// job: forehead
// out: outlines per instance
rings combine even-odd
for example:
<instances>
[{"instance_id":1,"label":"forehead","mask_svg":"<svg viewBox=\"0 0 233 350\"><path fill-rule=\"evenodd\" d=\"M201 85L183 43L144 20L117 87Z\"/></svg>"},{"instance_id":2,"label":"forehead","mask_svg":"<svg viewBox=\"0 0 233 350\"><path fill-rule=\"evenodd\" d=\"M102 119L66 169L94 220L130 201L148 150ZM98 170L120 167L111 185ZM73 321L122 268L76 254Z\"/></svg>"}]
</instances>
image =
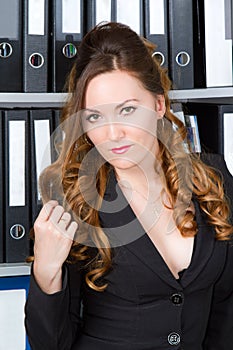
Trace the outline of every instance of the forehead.
<instances>
[{"instance_id":1,"label":"forehead","mask_svg":"<svg viewBox=\"0 0 233 350\"><path fill-rule=\"evenodd\" d=\"M136 99L142 102L146 99L153 99L152 94L145 89L137 78L126 72L116 70L114 71L98 75L90 81L87 87L85 99L85 107L87 108L96 106L109 104L116 103L120 103L125 100L130 99Z\"/></svg>"}]
</instances>

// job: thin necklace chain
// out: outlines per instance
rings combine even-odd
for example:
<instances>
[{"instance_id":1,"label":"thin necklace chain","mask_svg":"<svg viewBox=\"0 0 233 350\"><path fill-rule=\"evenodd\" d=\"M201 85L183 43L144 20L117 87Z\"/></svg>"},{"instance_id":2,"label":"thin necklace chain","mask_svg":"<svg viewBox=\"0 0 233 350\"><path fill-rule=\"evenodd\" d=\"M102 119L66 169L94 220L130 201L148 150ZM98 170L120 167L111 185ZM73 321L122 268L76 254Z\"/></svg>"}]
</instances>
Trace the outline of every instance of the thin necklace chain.
<instances>
[{"instance_id":1,"label":"thin necklace chain","mask_svg":"<svg viewBox=\"0 0 233 350\"><path fill-rule=\"evenodd\" d=\"M126 186L125 185L121 183L120 186L122 188L124 188L138 194L139 195L145 200L146 200L147 204L151 205L153 206L152 210L154 214L155 214L158 218L161 213L163 207L161 199L161 195L159 193L159 195L156 199L150 200L143 194L137 190L133 188Z\"/></svg>"}]
</instances>

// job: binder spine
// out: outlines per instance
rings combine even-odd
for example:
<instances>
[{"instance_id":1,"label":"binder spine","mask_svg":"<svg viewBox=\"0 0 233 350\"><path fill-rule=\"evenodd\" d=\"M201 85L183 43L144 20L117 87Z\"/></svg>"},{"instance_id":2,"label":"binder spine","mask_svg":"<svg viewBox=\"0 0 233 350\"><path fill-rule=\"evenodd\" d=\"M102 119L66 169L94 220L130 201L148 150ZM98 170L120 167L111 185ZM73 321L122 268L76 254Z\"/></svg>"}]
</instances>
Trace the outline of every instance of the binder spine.
<instances>
[{"instance_id":1,"label":"binder spine","mask_svg":"<svg viewBox=\"0 0 233 350\"><path fill-rule=\"evenodd\" d=\"M39 177L44 168L51 164L51 142L50 137L52 133L52 110L48 109L40 109L36 110L30 110L30 121L31 149L31 169L32 173L31 190L31 209L32 223L34 223L43 205L39 187Z\"/></svg>"},{"instance_id":2,"label":"binder spine","mask_svg":"<svg viewBox=\"0 0 233 350\"><path fill-rule=\"evenodd\" d=\"M101 0L87 0L83 3L85 3L85 8L87 19L87 24L85 30L87 32L93 28L96 25L102 22L107 22L114 21L115 17L115 6L113 0L105 0L104 2Z\"/></svg>"},{"instance_id":3,"label":"binder spine","mask_svg":"<svg viewBox=\"0 0 233 350\"><path fill-rule=\"evenodd\" d=\"M85 5L86 18L87 18L86 26L85 31L87 32L91 30L97 23L96 22L96 0L86 0Z\"/></svg>"},{"instance_id":4,"label":"binder spine","mask_svg":"<svg viewBox=\"0 0 233 350\"><path fill-rule=\"evenodd\" d=\"M142 0L127 0L127 2L123 0L112 0L113 16L113 21L120 22L122 23L130 26L132 30L134 30L138 34L144 36L144 26L143 11L144 7L143 2ZM134 12L132 16L132 8Z\"/></svg>"},{"instance_id":5,"label":"binder spine","mask_svg":"<svg viewBox=\"0 0 233 350\"><path fill-rule=\"evenodd\" d=\"M4 112L4 124L5 138L4 151L5 149L4 166L5 208L5 227L4 231L5 237L5 242L6 262L24 262L26 258L30 253L29 233L31 226L29 207L29 195L30 191L29 182L29 155L28 118L26 110L9 110Z\"/></svg>"},{"instance_id":6,"label":"binder spine","mask_svg":"<svg viewBox=\"0 0 233 350\"><path fill-rule=\"evenodd\" d=\"M48 0L42 0L36 1L24 0L24 22L23 33L24 39L23 80L24 92L48 92L48 47L49 49L48 41L49 37L48 28Z\"/></svg>"},{"instance_id":7,"label":"binder spine","mask_svg":"<svg viewBox=\"0 0 233 350\"><path fill-rule=\"evenodd\" d=\"M1 77L0 82L0 92L23 92L22 69L22 52L23 48L22 43L22 0L13 0L11 1L1 1L0 4L0 73Z\"/></svg>"},{"instance_id":8,"label":"binder spine","mask_svg":"<svg viewBox=\"0 0 233 350\"><path fill-rule=\"evenodd\" d=\"M161 66L168 68L168 38L167 15L167 2L164 0L145 0L144 5L144 11L145 33L145 37L150 41L156 44L156 48L154 54Z\"/></svg>"},{"instance_id":9,"label":"binder spine","mask_svg":"<svg viewBox=\"0 0 233 350\"><path fill-rule=\"evenodd\" d=\"M79 44L83 37L84 31L84 25L83 21L84 11L84 4L83 0L73 1L69 3L62 0L52 0L52 13L53 19L51 31L52 45L52 74L50 84L50 90L53 92L58 92L65 91L65 86L66 80L77 56L77 49ZM66 8L67 4L70 6Z\"/></svg>"},{"instance_id":10,"label":"binder spine","mask_svg":"<svg viewBox=\"0 0 233 350\"><path fill-rule=\"evenodd\" d=\"M3 140L3 111L0 110L0 160L1 164L0 171L0 213L1 217L0 224L0 263L3 263L4 261L4 248L5 244L4 237L4 225L3 221L4 215L4 208L3 204L4 200L3 185L3 160L3 147L4 149Z\"/></svg>"},{"instance_id":11,"label":"binder spine","mask_svg":"<svg viewBox=\"0 0 233 350\"><path fill-rule=\"evenodd\" d=\"M173 83L173 89L189 89L194 88L194 70L193 47L193 25L192 4L192 0L168 0L168 7L169 29L169 67L170 77Z\"/></svg>"},{"instance_id":12,"label":"binder spine","mask_svg":"<svg viewBox=\"0 0 233 350\"><path fill-rule=\"evenodd\" d=\"M194 84L195 88L206 88L206 80L205 57L205 35L204 12L204 4L203 0L193 0L193 27L194 49Z\"/></svg>"}]
</instances>

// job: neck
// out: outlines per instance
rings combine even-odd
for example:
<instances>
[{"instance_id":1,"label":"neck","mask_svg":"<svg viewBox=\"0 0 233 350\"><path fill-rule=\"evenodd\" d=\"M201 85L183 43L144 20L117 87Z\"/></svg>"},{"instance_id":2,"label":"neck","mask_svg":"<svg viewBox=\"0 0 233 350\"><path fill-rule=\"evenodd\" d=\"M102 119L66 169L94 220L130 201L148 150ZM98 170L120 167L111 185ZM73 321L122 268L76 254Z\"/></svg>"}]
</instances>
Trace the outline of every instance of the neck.
<instances>
[{"instance_id":1,"label":"neck","mask_svg":"<svg viewBox=\"0 0 233 350\"><path fill-rule=\"evenodd\" d=\"M138 189L137 190L143 192L141 193L156 192L160 190L161 190L162 186L161 176L155 171L154 167L150 167L152 168L147 170L146 172L145 169L141 169L140 167L133 167L130 169L125 170L119 169L116 170L116 176L120 186L129 188L132 190Z\"/></svg>"}]
</instances>

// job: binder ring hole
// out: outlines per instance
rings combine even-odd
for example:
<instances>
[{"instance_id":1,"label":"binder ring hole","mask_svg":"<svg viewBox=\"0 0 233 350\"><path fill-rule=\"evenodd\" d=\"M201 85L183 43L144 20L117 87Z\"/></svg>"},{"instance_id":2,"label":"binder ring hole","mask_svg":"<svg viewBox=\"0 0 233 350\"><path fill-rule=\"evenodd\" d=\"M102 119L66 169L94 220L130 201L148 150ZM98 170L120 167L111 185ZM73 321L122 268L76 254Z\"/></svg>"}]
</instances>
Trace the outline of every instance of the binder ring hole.
<instances>
[{"instance_id":1,"label":"binder ring hole","mask_svg":"<svg viewBox=\"0 0 233 350\"><path fill-rule=\"evenodd\" d=\"M176 61L178 65L183 67L188 65L190 61L190 56L187 52L181 51L183 52L179 52L176 57Z\"/></svg>"},{"instance_id":2,"label":"binder ring hole","mask_svg":"<svg viewBox=\"0 0 233 350\"><path fill-rule=\"evenodd\" d=\"M41 54L37 53L34 53L30 55L29 59L29 63L31 67L37 69L42 67L44 63L44 58Z\"/></svg>"},{"instance_id":3,"label":"binder ring hole","mask_svg":"<svg viewBox=\"0 0 233 350\"><path fill-rule=\"evenodd\" d=\"M10 234L13 239L18 240L23 238L25 234L25 229L22 225L18 224L13 225L10 229Z\"/></svg>"},{"instance_id":4,"label":"binder ring hole","mask_svg":"<svg viewBox=\"0 0 233 350\"><path fill-rule=\"evenodd\" d=\"M70 59L76 56L77 52L77 49L74 44L70 43L66 43L68 44L64 45L63 50L62 49L63 54L65 57Z\"/></svg>"},{"instance_id":5,"label":"binder ring hole","mask_svg":"<svg viewBox=\"0 0 233 350\"><path fill-rule=\"evenodd\" d=\"M12 47L9 43L5 42L1 42L3 43L0 43L0 57L4 58L8 58L10 55L11 57L11 55L13 51Z\"/></svg>"},{"instance_id":6,"label":"binder ring hole","mask_svg":"<svg viewBox=\"0 0 233 350\"><path fill-rule=\"evenodd\" d=\"M156 57L155 58L160 65L161 67L165 62L165 56L163 55L164 54L158 51L155 51L152 55L152 57Z\"/></svg>"}]
</instances>

